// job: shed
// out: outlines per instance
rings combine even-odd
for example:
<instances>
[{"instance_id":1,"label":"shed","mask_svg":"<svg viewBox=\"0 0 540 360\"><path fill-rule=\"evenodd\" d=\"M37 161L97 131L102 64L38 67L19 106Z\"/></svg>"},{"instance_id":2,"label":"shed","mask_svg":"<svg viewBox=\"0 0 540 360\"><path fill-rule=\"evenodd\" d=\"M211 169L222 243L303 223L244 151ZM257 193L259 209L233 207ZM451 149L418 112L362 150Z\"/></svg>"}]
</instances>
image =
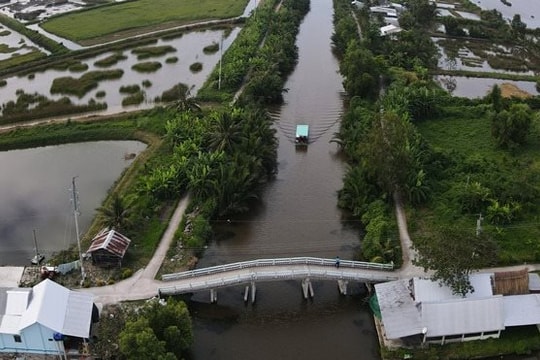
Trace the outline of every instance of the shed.
<instances>
[{"instance_id":1,"label":"shed","mask_svg":"<svg viewBox=\"0 0 540 360\"><path fill-rule=\"evenodd\" d=\"M90 246L87 252L91 256L93 264L101 266L108 266L106 267L116 266L120 267L123 258L131 242L130 239L118 232L112 229L104 229L94 237Z\"/></svg>"}]
</instances>

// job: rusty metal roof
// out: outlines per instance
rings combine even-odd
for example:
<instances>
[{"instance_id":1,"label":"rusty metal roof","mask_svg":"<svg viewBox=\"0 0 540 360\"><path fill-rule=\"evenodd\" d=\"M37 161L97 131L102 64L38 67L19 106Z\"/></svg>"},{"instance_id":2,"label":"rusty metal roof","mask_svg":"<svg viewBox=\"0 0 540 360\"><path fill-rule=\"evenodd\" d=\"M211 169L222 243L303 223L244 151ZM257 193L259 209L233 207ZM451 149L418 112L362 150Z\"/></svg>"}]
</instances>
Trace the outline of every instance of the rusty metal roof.
<instances>
[{"instance_id":1,"label":"rusty metal roof","mask_svg":"<svg viewBox=\"0 0 540 360\"><path fill-rule=\"evenodd\" d=\"M127 250L131 241L130 239L114 230L104 229L96 235L92 241L91 245L87 251L89 253L102 249L107 251L114 255L122 258Z\"/></svg>"}]
</instances>

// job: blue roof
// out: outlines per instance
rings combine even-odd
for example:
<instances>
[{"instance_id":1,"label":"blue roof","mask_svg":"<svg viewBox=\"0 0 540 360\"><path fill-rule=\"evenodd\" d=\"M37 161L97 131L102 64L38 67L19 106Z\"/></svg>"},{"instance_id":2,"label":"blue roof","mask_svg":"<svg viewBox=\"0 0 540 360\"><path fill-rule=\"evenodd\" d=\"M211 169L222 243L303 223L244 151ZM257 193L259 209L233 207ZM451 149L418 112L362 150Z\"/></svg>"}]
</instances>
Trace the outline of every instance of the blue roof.
<instances>
[{"instance_id":1,"label":"blue roof","mask_svg":"<svg viewBox=\"0 0 540 360\"><path fill-rule=\"evenodd\" d=\"M308 136L309 126L307 125L297 125L296 130L296 137L303 136L307 137Z\"/></svg>"}]
</instances>

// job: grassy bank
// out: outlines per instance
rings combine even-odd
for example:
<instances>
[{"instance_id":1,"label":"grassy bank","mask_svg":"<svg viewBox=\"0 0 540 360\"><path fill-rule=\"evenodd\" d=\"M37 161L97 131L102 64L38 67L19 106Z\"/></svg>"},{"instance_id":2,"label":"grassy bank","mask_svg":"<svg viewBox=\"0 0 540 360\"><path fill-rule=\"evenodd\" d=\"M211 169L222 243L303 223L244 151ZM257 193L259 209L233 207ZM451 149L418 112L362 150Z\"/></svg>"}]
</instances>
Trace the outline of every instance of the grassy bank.
<instances>
[{"instance_id":1,"label":"grassy bank","mask_svg":"<svg viewBox=\"0 0 540 360\"><path fill-rule=\"evenodd\" d=\"M224 1L198 0L140 0L131 2L119 3L109 6L100 7L80 12L65 15L53 18L42 25L45 30L65 38L78 42L103 37L107 35L137 29L145 29L166 24L167 27L178 26L206 20L231 18L241 15L247 3L245 0L228 0Z\"/></svg>"}]
</instances>

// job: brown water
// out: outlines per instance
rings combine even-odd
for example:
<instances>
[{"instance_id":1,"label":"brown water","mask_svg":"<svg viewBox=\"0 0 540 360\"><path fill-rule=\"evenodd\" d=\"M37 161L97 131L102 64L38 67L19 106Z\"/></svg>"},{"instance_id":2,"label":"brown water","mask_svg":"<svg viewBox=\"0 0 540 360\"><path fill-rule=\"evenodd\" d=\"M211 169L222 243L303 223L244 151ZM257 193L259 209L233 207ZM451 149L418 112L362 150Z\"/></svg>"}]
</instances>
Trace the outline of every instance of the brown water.
<instances>
[{"instance_id":1,"label":"brown water","mask_svg":"<svg viewBox=\"0 0 540 360\"><path fill-rule=\"evenodd\" d=\"M337 191L341 188L345 165L335 144L328 143L339 128L339 122L343 111L341 78L338 73L338 64L331 52L330 38L333 31L332 20L332 2L328 0L312 0L310 12L303 22L297 41L300 62L286 84L285 105L272 110L280 143L278 151L279 172L264 194L262 205L247 216L231 218L229 222L214 224L221 236L210 244L199 264L203 267L237 261L263 258L305 256L352 258L354 250L359 246L359 232L354 221L344 221L345 215L336 207ZM351 284L349 296L339 296L335 282L314 281L314 300L303 300L299 281L257 283L257 299L255 304L243 304L242 287L219 290L217 304L209 304L209 294L205 292L193 295L191 304L195 328L195 340L191 359L378 359L378 344L371 314L364 302L366 294L362 284ZM297 151L293 143L296 124L309 124L311 143L306 151Z\"/></svg>"}]
</instances>

